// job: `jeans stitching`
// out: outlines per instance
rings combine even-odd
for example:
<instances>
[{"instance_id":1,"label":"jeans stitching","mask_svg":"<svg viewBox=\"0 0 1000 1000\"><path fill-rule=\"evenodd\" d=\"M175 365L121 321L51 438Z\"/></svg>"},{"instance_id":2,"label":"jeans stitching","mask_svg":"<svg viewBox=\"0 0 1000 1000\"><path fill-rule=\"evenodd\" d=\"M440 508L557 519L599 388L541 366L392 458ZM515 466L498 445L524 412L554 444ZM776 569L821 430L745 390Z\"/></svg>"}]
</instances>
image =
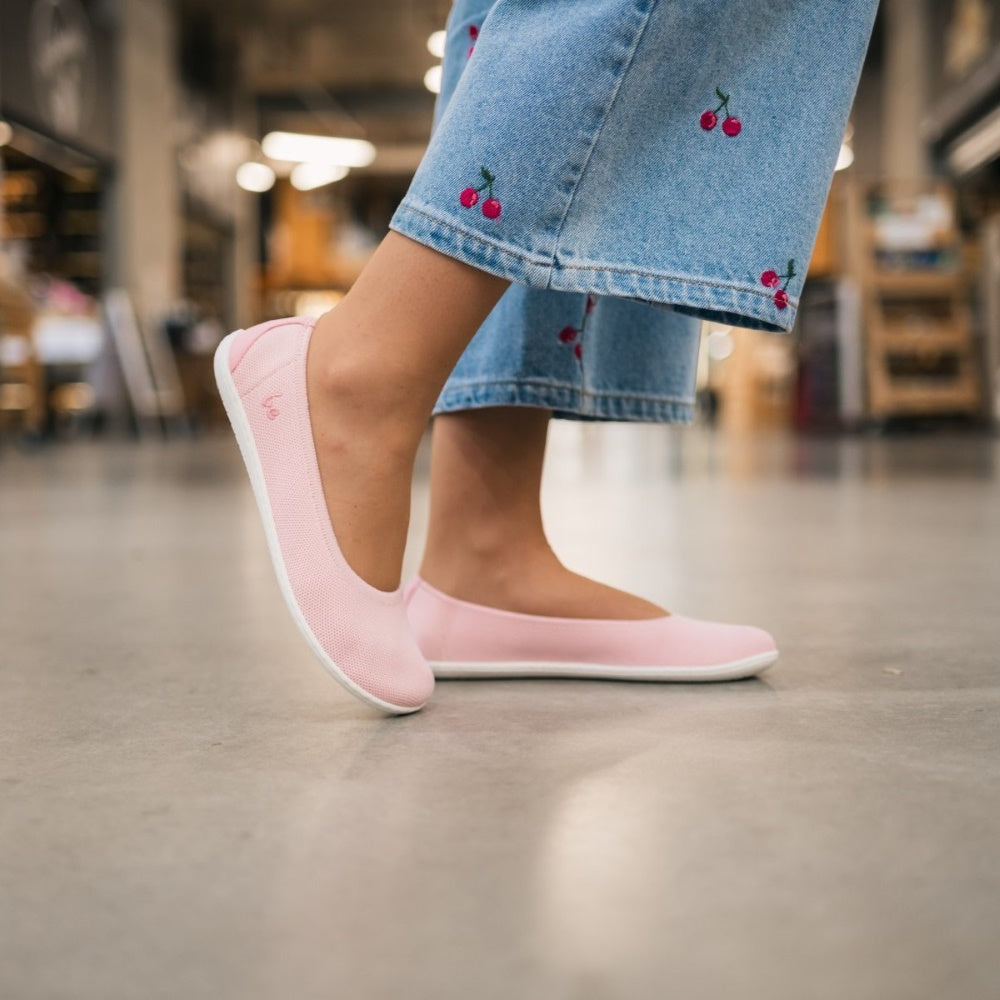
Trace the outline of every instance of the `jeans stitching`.
<instances>
[{"instance_id":1,"label":"jeans stitching","mask_svg":"<svg viewBox=\"0 0 1000 1000\"><path fill-rule=\"evenodd\" d=\"M562 217L556 230L553 253L553 265L559 267L559 246L564 226L574 201L581 182L586 175L596 148L618 96L623 82L628 74L652 16L657 0L651 0L624 64L614 83L611 94L602 110L598 127L594 133L580 170L566 204Z\"/></svg>"},{"instance_id":2,"label":"jeans stitching","mask_svg":"<svg viewBox=\"0 0 1000 1000\"><path fill-rule=\"evenodd\" d=\"M694 400L681 397L619 392L612 390L590 390L573 385L540 379L523 378L515 380L511 379L495 380L459 381L453 383L442 395L494 387L516 387L529 386L544 389L553 389L564 392L573 393L586 398L600 398L694 405Z\"/></svg>"},{"instance_id":3,"label":"jeans stitching","mask_svg":"<svg viewBox=\"0 0 1000 1000\"><path fill-rule=\"evenodd\" d=\"M679 275L673 272L654 272L635 268L610 265L587 265L559 262L543 262L533 258L526 253L485 238L478 234L460 227L445 218L434 215L416 207L406 199L398 208L400 213L409 212L422 217L432 223L451 230L462 237L481 244L499 253L507 255L525 263L545 268L567 271L588 271L618 273L700 286L751 295L770 303L771 297L765 292L760 292L750 286L720 281L712 281ZM789 304L793 309L797 308L799 300L789 297ZM395 223L391 228L398 228Z\"/></svg>"}]
</instances>

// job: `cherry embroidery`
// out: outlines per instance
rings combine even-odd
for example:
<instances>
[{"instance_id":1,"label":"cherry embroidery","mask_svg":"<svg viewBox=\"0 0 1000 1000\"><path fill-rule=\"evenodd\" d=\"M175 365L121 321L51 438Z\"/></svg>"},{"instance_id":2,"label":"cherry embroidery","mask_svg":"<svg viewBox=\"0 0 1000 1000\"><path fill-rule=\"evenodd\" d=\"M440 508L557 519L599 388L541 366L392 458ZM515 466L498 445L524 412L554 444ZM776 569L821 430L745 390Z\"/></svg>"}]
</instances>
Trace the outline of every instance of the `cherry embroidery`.
<instances>
[{"instance_id":1,"label":"cherry embroidery","mask_svg":"<svg viewBox=\"0 0 1000 1000\"><path fill-rule=\"evenodd\" d=\"M579 327L567 326L561 329L558 334L559 341L564 344L574 343L573 353L576 359L582 363L583 348L582 347L583 337L588 317L594 310L596 303L593 295L588 295Z\"/></svg>"},{"instance_id":2,"label":"cherry embroidery","mask_svg":"<svg viewBox=\"0 0 1000 1000\"><path fill-rule=\"evenodd\" d=\"M475 47L475 44L479 36L479 28L475 25L470 25L468 29L468 35L471 42L467 52L467 58L471 56Z\"/></svg>"},{"instance_id":3,"label":"cherry embroidery","mask_svg":"<svg viewBox=\"0 0 1000 1000\"><path fill-rule=\"evenodd\" d=\"M478 204L481 192L487 191L489 197L483 202L481 210L484 216L492 220L499 218L502 208L500 201L493 197L493 185L497 178L483 165L481 172L483 183L476 187L470 186L462 190L459 197L460 204L466 208L471 208Z\"/></svg>"},{"instance_id":4,"label":"cherry embroidery","mask_svg":"<svg viewBox=\"0 0 1000 1000\"><path fill-rule=\"evenodd\" d=\"M726 116L722 125L722 130L727 136L734 137L740 133L742 126L739 118L730 115L728 105L730 95L724 94L719 87L715 87L715 92L722 102L713 110L705 110L700 117L700 123L702 128L707 131L713 130L718 122L718 112L725 109Z\"/></svg>"},{"instance_id":5,"label":"cherry embroidery","mask_svg":"<svg viewBox=\"0 0 1000 1000\"><path fill-rule=\"evenodd\" d=\"M786 274L780 274L772 269L764 271L759 278L763 286L770 288L776 288L783 277L785 283L774 292L772 299L776 307L783 310L787 307L789 299L786 289L788 283L796 274L794 267L794 259L790 259L787 266L788 268Z\"/></svg>"}]
</instances>

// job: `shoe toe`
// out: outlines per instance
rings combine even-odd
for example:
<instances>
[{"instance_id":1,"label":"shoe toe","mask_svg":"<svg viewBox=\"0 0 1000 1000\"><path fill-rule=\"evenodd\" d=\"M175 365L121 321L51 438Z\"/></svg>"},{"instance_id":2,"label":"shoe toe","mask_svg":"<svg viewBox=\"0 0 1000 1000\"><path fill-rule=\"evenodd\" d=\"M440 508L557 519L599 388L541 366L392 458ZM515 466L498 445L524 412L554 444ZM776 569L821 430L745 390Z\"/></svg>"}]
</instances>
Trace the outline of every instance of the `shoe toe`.
<instances>
[{"instance_id":1,"label":"shoe toe","mask_svg":"<svg viewBox=\"0 0 1000 1000\"><path fill-rule=\"evenodd\" d=\"M746 650L746 655L749 656L771 652L777 652L777 646L774 637L764 629L753 626L744 626Z\"/></svg>"},{"instance_id":2,"label":"shoe toe","mask_svg":"<svg viewBox=\"0 0 1000 1000\"><path fill-rule=\"evenodd\" d=\"M776 651L775 639L768 632L755 626L733 624L674 615L671 627L673 631L675 657L696 666L715 667L730 664Z\"/></svg>"},{"instance_id":3,"label":"shoe toe","mask_svg":"<svg viewBox=\"0 0 1000 1000\"><path fill-rule=\"evenodd\" d=\"M430 698L434 690L435 680L433 672L421 654L416 652L412 655L405 655L395 660L395 668L387 672L381 677L376 689L372 693L386 703L406 711L415 711L423 706Z\"/></svg>"}]
</instances>

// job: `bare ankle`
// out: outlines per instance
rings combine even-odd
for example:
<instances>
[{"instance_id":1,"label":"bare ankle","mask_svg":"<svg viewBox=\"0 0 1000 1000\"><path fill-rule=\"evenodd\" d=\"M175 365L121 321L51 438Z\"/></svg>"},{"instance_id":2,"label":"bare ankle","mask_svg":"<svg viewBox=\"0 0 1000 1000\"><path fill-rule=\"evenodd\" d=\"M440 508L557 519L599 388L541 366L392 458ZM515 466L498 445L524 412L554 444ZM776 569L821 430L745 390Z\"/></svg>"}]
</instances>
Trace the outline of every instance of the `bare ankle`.
<instances>
[{"instance_id":1,"label":"bare ankle","mask_svg":"<svg viewBox=\"0 0 1000 1000\"><path fill-rule=\"evenodd\" d=\"M437 393L428 388L427 380L404 361L374 350L368 342L345 323L337 324L336 310L319 319L318 324L324 324L322 335L315 336L311 346L308 367L310 387L318 397L338 402L346 417L359 426L376 425L395 437L418 443L426 428Z\"/></svg>"},{"instance_id":2,"label":"bare ankle","mask_svg":"<svg viewBox=\"0 0 1000 1000\"><path fill-rule=\"evenodd\" d=\"M326 363L317 366L309 374L310 406L317 448L344 450L361 448L367 450L372 460L381 463L412 462L426 426L426 417L414 408L403 404L385 383L379 372L372 372L368 366L348 358L334 364Z\"/></svg>"},{"instance_id":3,"label":"bare ankle","mask_svg":"<svg viewBox=\"0 0 1000 1000\"><path fill-rule=\"evenodd\" d=\"M510 537L505 540L499 533L462 534L455 532L449 538L448 545L437 545L430 539L420 567L420 576L437 589L471 600L488 596L492 600L512 594L526 573L536 572L542 566L557 559L546 544Z\"/></svg>"}]
</instances>

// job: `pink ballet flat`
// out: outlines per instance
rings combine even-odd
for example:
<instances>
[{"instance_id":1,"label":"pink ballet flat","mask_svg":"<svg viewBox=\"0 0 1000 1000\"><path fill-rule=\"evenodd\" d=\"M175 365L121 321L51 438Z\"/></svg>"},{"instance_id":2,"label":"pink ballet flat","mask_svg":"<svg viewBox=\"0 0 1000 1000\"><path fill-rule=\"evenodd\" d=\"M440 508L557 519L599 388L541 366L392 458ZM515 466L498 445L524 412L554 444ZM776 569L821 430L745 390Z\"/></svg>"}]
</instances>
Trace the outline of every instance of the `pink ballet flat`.
<instances>
[{"instance_id":1,"label":"pink ballet flat","mask_svg":"<svg viewBox=\"0 0 1000 1000\"><path fill-rule=\"evenodd\" d=\"M640 681L692 682L733 680L758 675L776 660L779 652L771 635L760 628L706 621L675 614L644 620L610 620L545 617L501 610L456 599L432 587L418 576L405 587L406 610L418 642L437 678L567 677Z\"/></svg>"},{"instance_id":2,"label":"pink ballet flat","mask_svg":"<svg viewBox=\"0 0 1000 1000\"><path fill-rule=\"evenodd\" d=\"M248 472L281 592L301 633L325 669L353 695L388 714L406 714L420 709L433 691L434 677L416 643L407 619L402 586L391 592L379 590L354 573L341 552L327 513L309 415L306 384L306 355L314 321L294 318L274 321L227 335L216 349L214 363L216 380Z\"/></svg>"}]
</instances>

